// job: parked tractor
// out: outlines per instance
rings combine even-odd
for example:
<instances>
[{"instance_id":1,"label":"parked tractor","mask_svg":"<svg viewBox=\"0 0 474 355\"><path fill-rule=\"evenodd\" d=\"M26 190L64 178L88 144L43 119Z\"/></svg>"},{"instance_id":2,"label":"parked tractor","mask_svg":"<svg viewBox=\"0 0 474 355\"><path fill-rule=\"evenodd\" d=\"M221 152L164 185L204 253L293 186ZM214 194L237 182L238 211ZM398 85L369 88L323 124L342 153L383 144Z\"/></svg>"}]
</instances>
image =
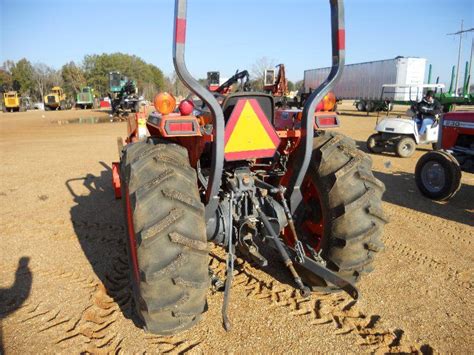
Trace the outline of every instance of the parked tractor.
<instances>
[{"instance_id":1,"label":"parked tractor","mask_svg":"<svg viewBox=\"0 0 474 355\"><path fill-rule=\"evenodd\" d=\"M157 111L145 118L144 113L138 113L135 120L129 119L127 145L120 146L120 163L113 164L113 180L117 196L123 196L128 233L128 245L131 274L136 310L148 331L159 334L173 334L194 326L207 308L206 296L210 283L208 264L209 242L220 245L227 251L222 314L224 328L230 330L228 308L236 252L263 267L271 263L278 263L272 255L278 255L294 286L307 298L313 290L343 290L356 300L359 293L354 283L371 270L374 257L382 248L381 235L386 218L382 210L382 196L385 186L372 174L370 157L358 149L352 139L323 129L334 125L335 120L315 120L316 107L340 78L345 62L345 38L343 0L331 0L332 46L333 69L326 81L309 96L302 111L288 118L294 124L282 129L275 124L275 103L272 95L248 91L231 92L219 103L220 96L206 89L188 72L185 62L187 0L176 0L173 52L174 67L180 79L203 104L194 104L186 99L176 107L176 100L169 93L159 93L153 102Z\"/></svg>"},{"instance_id":2,"label":"parked tractor","mask_svg":"<svg viewBox=\"0 0 474 355\"><path fill-rule=\"evenodd\" d=\"M94 99L95 97L93 93L94 90L90 87L86 86L87 87L82 87L80 90L76 95L76 102L75 106L76 108L85 109L92 109L94 106Z\"/></svg>"},{"instance_id":3,"label":"parked tractor","mask_svg":"<svg viewBox=\"0 0 474 355\"><path fill-rule=\"evenodd\" d=\"M418 188L423 195L433 200L446 201L453 197L461 187L461 172L474 173L474 112L449 112L444 115L440 123L441 131L439 136L438 145L439 150L427 153L420 158L416 166L415 173L415 179Z\"/></svg>"},{"instance_id":4,"label":"parked tractor","mask_svg":"<svg viewBox=\"0 0 474 355\"><path fill-rule=\"evenodd\" d=\"M3 112L22 112L26 111L29 106L30 106L29 99L20 97L20 96L17 91L8 91L3 94Z\"/></svg>"},{"instance_id":5,"label":"parked tractor","mask_svg":"<svg viewBox=\"0 0 474 355\"><path fill-rule=\"evenodd\" d=\"M61 87L56 86L51 89L51 91L48 95L44 96L44 107L45 111L54 110L68 110L72 108L72 103L68 100L66 95Z\"/></svg>"}]
</instances>

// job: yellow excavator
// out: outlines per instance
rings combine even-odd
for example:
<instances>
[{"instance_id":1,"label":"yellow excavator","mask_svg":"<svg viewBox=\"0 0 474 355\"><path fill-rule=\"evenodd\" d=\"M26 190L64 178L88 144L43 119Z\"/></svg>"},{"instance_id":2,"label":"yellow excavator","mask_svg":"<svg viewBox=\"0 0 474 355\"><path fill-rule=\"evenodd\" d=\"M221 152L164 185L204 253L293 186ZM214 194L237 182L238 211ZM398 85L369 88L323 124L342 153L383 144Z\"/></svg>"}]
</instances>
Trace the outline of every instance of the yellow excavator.
<instances>
[{"instance_id":1,"label":"yellow excavator","mask_svg":"<svg viewBox=\"0 0 474 355\"><path fill-rule=\"evenodd\" d=\"M67 110L72 108L72 103L66 99L66 95L61 87L56 86L51 89L51 91L48 95L44 96L44 107L45 111L54 110Z\"/></svg>"}]
</instances>

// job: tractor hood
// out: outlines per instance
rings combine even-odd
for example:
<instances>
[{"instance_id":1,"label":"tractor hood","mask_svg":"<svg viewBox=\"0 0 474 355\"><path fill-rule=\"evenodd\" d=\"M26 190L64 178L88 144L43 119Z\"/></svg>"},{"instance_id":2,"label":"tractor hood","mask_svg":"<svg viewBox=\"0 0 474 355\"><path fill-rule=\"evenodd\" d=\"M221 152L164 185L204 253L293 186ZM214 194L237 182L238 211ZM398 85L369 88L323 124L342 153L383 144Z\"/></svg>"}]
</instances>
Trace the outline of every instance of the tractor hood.
<instances>
[{"instance_id":1,"label":"tractor hood","mask_svg":"<svg viewBox=\"0 0 474 355\"><path fill-rule=\"evenodd\" d=\"M402 134L413 134L415 130L415 121L411 119L397 118L391 117L384 119L377 124L375 130L379 132L389 133Z\"/></svg>"}]
</instances>

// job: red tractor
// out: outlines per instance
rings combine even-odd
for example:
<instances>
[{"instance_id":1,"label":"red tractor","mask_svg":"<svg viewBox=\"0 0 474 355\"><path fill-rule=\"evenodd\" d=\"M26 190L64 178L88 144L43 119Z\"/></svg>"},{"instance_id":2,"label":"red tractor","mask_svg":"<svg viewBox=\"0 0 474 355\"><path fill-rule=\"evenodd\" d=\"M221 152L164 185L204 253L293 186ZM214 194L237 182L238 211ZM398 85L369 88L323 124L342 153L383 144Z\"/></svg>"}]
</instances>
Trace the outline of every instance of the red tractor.
<instances>
[{"instance_id":1,"label":"red tractor","mask_svg":"<svg viewBox=\"0 0 474 355\"><path fill-rule=\"evenodd\" d=\"M236 252L262 266L276 262L270 257L269 248L274 249L291 276L295 285L306 298L314 290L343 290L356 300L359 294L354 284L362 275L371 271L375 254L382 249L381 235L386 219L382 210L383 184L372 175L370 157L356 148L354 141L342 135L322 130L338 122L333 119L315 119L316 107L338 80L344 67L345 47L344 13L342 0L331 0L333 70L327 80L309 96L302 111L288 118L293 123L284 128L276 126L274 98L269 94L247 91L231 93L224 97L205 88L189 73L185 65L186 0L175 0L173 57L176 74L199 100L199 104L185 99L177 108L173 97L165 92L157 95L154 102L157 111L129 126L128 144L120 149L120 163L114 165L114 180L123 197L128 227L128 245L136 310L148 331L159 334L172 334L188 328L197 322L207 307L206 296L210 283L208 264L208 242L216 243L227 250L227 270L224 285L223 323L227 330L230 326L227 312Z\"/></svg>"},{"instance_id":2,"label":"red tractor","mask_svg":"<svg viewBox=\"0 0 474 355\"><path fill-rule=\"evenodd\" d=\"M448 112L442 118L440 124L439 137L437 146L438 150L427 153L420 158L416 166L415 173L416 184L423 195L433 200L446 201L453 197L460 188L461 184L461 171L474 173L474 112Z\"/></svg>"}]
</instances>

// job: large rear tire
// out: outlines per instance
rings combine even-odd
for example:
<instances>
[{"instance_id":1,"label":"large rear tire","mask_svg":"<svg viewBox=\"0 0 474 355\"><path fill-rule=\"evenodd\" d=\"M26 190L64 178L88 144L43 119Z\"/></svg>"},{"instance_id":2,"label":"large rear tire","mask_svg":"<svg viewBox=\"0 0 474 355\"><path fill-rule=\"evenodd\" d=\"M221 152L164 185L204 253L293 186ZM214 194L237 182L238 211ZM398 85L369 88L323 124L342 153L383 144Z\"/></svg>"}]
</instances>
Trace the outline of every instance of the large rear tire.
<instances>
[{"instance_id":1,"label":"large rear tire","mask_svg":"<svg viewBox=\"0 0 474 355\"><path fill-rule=\"evenodd\" d=\"M375 178L371 170L372 160L368 155L357 149L354 140L333 132L318 132L314 139L312 159L302 187L304 201L298 214L297 222L299 237L326 261L327 267L349 281L354 282L358 281L361 275L373 270L372 264L375 254L384 248L381 239L383 227L387 220L382 209L382 196L385 189L384 184ZM313 288L333 291L337 290L318 277L300 270L305 283Z\"/></svg>"},{"instance_id":2,"label":"large rear tire","mask_svg":"<svg viewBox=\"0 0 474 355\"><path fill-rule=\"evenodd\" d=\"M460 188L461 184L461 169L456 159L450 154L444 151L439 150L437 151L432 151L422 156L417 163L415 170L415 180L418 188L424 196L434 200L445 201L453 197Z\"/></svg>"},{"instance_id":3,"label":"large rear tire","mask_svg":"<svg viewBox=\"0 0 474 355\"><path fill-rule=\"evenodd\" d=\"M187 150L178 145L150 139L146 142L139 142L127 145L122 156L121 169L123 192L129 235L128 242L136 311L145 324L145 328L150 332L163 335L175 333L191 327L200 319L201 315L207 308L206 295L209 284L208 277L208 252L204 211L198 192L196 173L189 163Z\"/></svg>"}]
</instances>

